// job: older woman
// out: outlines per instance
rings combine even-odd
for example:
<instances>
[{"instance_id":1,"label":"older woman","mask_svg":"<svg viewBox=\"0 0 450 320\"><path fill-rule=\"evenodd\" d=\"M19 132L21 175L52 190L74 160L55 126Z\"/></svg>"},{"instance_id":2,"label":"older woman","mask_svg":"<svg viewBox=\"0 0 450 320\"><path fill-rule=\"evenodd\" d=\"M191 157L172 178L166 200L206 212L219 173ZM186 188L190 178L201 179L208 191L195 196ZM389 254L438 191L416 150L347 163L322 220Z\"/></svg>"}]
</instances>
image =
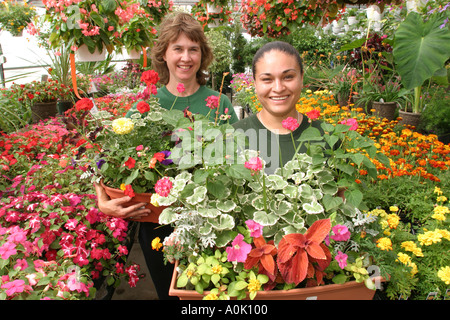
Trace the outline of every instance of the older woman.
<instances>
[{"instance_id":1,"label":"older woman","mask_svg":"<svg viewBox=\"0 0 450 320\"><path fill-rule=\"evenodd\" d=\"M152 50L152 61L153 69L158 73L163 86L157 90L160 105L167 109L173 108L184 111L188 106L191 113L209 114L210 110L206 104L206 98L213 95L218 97L219 93L205 86L207 77L207 69L213 59L213 55L201 26L192 16L186 13L177 13L166 17L160 26L158 40ZM164 266L162 253L152 250L151 242L156 236L162 240L171 233L171 229L167 226L162 227L155 223L141 222L139 227L139 240L154 284L160 299L170 299L168 292L173 268L170 264ZM142 207L146 204L141 203L128 207L122 206L130 200L128 196L111 200L100 185L95 184L99 209L105 214L118 217L139 220L139 218L150 214L150 210ZM228 107L229 122L233 123L238 120L230 101L225 95L221 95L219 113L223 114ZM134 106L127 116L137 111ZM211 119L215 118L215 113L211 111ZM179 90L182 83L183 90Z\"/></svg>"}]
</instances>

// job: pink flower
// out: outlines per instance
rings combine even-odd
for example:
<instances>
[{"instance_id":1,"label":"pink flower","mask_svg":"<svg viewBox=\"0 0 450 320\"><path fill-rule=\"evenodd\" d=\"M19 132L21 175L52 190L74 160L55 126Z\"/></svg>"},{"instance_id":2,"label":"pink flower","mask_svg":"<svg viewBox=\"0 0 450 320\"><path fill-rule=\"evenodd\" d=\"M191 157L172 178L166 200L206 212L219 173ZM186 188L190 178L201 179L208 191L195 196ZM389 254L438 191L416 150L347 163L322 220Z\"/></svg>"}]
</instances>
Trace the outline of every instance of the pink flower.
<instances>
[{"instance_id":1,"label":"pink flower","mask_svg":"<svg viewBox=\"0 0 450 320\"><path fill-rule=\"evenodd\" d=\"M184 84L183 83L179 83L177 86L177 90L179 93L183 93L185 90Z\"/></svg>"},{"instance_id":2,"label":"pink flower","mask_svg":"<svg viewBox=\"0 0 450 320\"><path fill-rule=\"evenodd\" d=\"M244 237L242 234L238 234L233 241L231 247L226 247L226 251L228 255L227 259L228 261L245 262L246 259L252 248L252 246L244 241Z\"/></svg>"},{"instance_id":3,"label":"pink flower","mask_svg":"<svg viewBox=\"0 0 450 320\"><path fill-rule=\"evenodd\" d=\"M348 255L345 254L340 251L338 251L338 255L335 256L335 259L338 263L340 268L343 269L347 265L347 261Z\"/></svg>"},{"instance_id":4,"label":"pink flower","mask_svg":"<svg viewBox=\"0 0 450 320\"><path fill-rule=\"evenodd\" d=\"M0 257L4 260L8 259L11 256L17 254L16 246L14 243L10 242L6 242L0 248Z\"/></svg>"},{"instance_id":5,"label":"pink flower","mask_svg":"<svg viewBox=\"0 0 450 320\"><path fill-rule=\"evenodd\" d=\"M154 189L157 194L163 197L167 197L169 194L171 190L173 185L169 178L165 177L156 182Z\"/></svg>"},{"instance_id":6,"label":"pink flower","mask_svg":"<svg viewBox=\"0 0 450 320\"><path fill-rule=\"evenodd\" d=\"M210 96L205 99L206 103L206 106L210 108L211 109L216 109L218 107L219 103L219 97L217 96L211 95L213 96Z\"/></svg>"},{"instance_id":7,"label":"pink flower","mask_svg":"<svg viewBox=\"0 0 450 320\"><path fill-rule=\"evenodd\" d=\"M298 120L292 117L288 117L282 121L282 124L283 128L287 129L291 131L295 131L299 126Z\"/></svg>"},{"instance_id":8,"label":"pink flower","mask_svg":"<svg viewBox=\"0 0 450 320\"><path fill-rule=\"evenodd\" d=\"M24 259L17 259L16 263L14 267L14 269L19 268L20 268L21 271L27 268L28 266L28 264L26 260Z\"/></svg>"},{"instance_id":9,"label":"pink flower","mask_svg":"<svg viewBox=\"0 0 450 320\"><path fill-rule=\"evenodd\" d=\"M11 296L15 294L16 293L20 293L24 291L25 289L25 281L20 279L3 284L1 287L2 289L6 289L6 294L9 296Z\"/></svg>"},{"instance_id":10,"label":"pink flower","mask_svg":"<svg viewBox=\"0 0 450 320\"><path fill-rule=\"evenodd\" d=\"M136 151L139 151L143 150L143 145L140 145L136 147Z\"/></svg>"},{"instance_id":11,"label":"pink flower","mask_svg":"<svg viewBox=\"0 0 450 320\"><path fill-rule=\"evenodd\" d=\"M66 229L70 230L74 230L76 227L78 223L78 220L76 219L69 219L64 226Z\"/></svg>"},{"instance_id":12,"label":"pink flower","mask_svg":"<svg viewBox=\"0 0 450 320\"><path fill-rule=\"evenodd\" d=\"M353 118L349 118L349 119L344 120L339 123L350 126L350 131L354 131L358 129L358 124L357 120Z\"/></svg>"},{"instance_id":13,"label":"pink flower","mask_svg":"<svg viewBox=\"0 0 450 320\"><path fill-rule=\"evenodd\" d=\"M337 241L346 241L350 238L351 234L348 229L345 225L337 225L333 227L332 230L334 234L334 235L329 236L334 240Z\"/></svg>"},{"instance_id":14,"label":"pink flower","mask_svg":"<svg viewBox=\"0 0 450 320\"><path fill-rule=\"evenodd\" d=\"M258 157L254 157L252 158L251 158L247 161L244 164L245 168L246 168L252 171L252 175L259 172L262 168L262 162L260 158Z\"/></svg>"},{"instance_id":15,"label":"pink flower","mask_svg":"<svg viewBox=\"0 0 450 320\"><path fill-rule=\"evenodd\" d=\"M310 111L306 113L306 114L310 120L314 120L318 118L319 118L320 114L320 111L319 111L315 109L314 109Z\"/></svg>"},{"instance_id":16,"label":"pink flower","mask_svg":"<svg viewBox=\"0 0 450 320\"><path fill-rule=\"evenodd\" d=\"M258 237L262 236L262 232L263 226L253 220L248 220L245 222L250 231L250 236L256 238L260 238Z\"/></svg>"}]
</instances>

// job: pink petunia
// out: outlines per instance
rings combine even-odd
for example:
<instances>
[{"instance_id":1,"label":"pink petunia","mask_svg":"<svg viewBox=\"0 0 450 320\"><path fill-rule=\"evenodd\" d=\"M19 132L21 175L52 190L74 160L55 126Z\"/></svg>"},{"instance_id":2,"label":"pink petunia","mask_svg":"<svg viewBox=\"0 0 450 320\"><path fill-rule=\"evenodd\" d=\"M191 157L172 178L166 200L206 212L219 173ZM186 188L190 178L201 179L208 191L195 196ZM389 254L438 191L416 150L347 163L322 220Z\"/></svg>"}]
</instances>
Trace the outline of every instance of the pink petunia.
<instances>
[{"instance_id":1,"label":"pink petunia","mask_svg":"<svg viewBox=\"0 0 450 320\"><path fill-rule=\"evenodd\" d=\"M350 126L350 131L354 131L358 129L358 124L357 120L353 118L349 118L349 119L344 120L340 122L340 124L344 124Z\"/></svg>"},{"instance_id":2,"label":"pink petunia","mask_svg":"<svg viewBox=\"0 0 450 320\"><path fill-rule=\"evenodd\" d=\"M259 238L261 235L262 237L262 232L263 226L253 220L248 220L245 222L250 231L250 236L254 238Z\"/></svg>"},{"instance_id":3,"label":"pink petunia","mask_svg":"<svg viewBox=\"0 0 450 320\"><path fill-rule=\"evenodd\" d=\"M338 251L338 255L335 256L335 259L338 263L340 268L343 269L347 266L347 261L348 255L343 253L340 251Z\"/></svg>"},{"instance_id":4,"label":"pink petunia","mask_svg":"<svg viewBox=\"0 0 450 320\"><path fill-rule=\"evenodd\" d=\"M226 247L226 251L228 255L227 259L228 261L245 262L245 259L246 261L248 255L252 249L252 246L244 241L244 237L242 234L238 234L233 241L231 247Z\"/></svg>"},{"instance_id":5,"label":"pink petunia","mask_svg":"<svg viewBox=\"0 0 450 320\"><path fill-rule=\"evenodd\" d=\"M350 238L351 234L347 227L344 225L337 225L333 227L332 230L334 234L334 235L329 236L332 237L330 238L336 241L346 241Z\"/></svg>"},{"instance_id":6,"label":"pink petunia","mask_svg":"<svg viewBox=\"0 0 450 320\"><path fill-rule=\"evenodd\" d=\"M282 121L282 124L283 128L287 129L291 131L295 131L299 126L298 120L292 117L288 117Z\"/></svg>"}]
</instances>

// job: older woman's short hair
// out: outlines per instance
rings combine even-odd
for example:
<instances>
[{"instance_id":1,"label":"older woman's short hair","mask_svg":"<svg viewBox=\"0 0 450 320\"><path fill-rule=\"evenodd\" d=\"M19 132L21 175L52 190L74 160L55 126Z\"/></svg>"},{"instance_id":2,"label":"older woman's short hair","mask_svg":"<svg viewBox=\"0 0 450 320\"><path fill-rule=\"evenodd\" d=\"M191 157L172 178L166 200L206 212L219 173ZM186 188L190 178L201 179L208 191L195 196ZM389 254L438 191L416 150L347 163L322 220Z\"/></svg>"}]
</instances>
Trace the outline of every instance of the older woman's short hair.
<instances>
[{"instance_id":1,"label":"older woman's short hair","mask_svg":"<svg viewBox=\"0 0 450 320\"><path fill-rule=\"evenodd\" d=\"M166 16L160 26L158 38L152 50L152 67L159 75L161 83L165 85L169 82L170 75L164 56L170 43L176 41L182 33L187 36L190 40L199 44L200 46L202 55L201 60L201 65L196 75L197 81L200 85L206 84L208 75L207 72L209 66L214 58L212 50L210 48L202 27L198 21L194 19L191 15L187 13L180 12Z\"/></svg>"}]
</instances>

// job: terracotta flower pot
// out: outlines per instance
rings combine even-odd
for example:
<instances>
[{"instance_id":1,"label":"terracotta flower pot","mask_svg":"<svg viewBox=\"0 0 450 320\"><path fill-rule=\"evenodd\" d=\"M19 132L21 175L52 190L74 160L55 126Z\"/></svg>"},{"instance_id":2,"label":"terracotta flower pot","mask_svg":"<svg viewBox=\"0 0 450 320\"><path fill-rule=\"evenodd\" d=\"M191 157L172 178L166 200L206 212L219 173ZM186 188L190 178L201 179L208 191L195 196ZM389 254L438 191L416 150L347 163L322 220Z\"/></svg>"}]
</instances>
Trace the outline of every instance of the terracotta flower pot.
<instances>
[{"instance_id":1,"label":"terracotta flower pot","mask_svg":"<svg viewBox=\"0 0 450 320\"><path fill-rule=\"evenodd\" d=\"M372 108L375 109L374 115L375 115L381 118L385 118L390 121L395 119L395 116L397 107L397 103L395 102L379 102L373 101L372 104Z\"/></svg>"},{"instance_id":2,"label":"terracotta flower pot","mask_svg":"<svg viewBox=\"0 0 450 320\"><path fill-rule=\"evenodd\" d=\"M259 291L254 300L372 300L376 291L367 288L364 283L357 283L355 280L344 284L334 284L314 287L284 290ZM204 296L193 290L176 289L176 287L178 262L176 262L169 290L169 296L178 296L180 300L201 300ZM206 291L204 294L208 294Z\"/></svg>"},{"instance_id":3,"label":"terracotta flower pot","mask_svg":"<svg viewBox=\"0 0 450 320\"><path fill-rule=\"evenodd\" d=\"M125 204L126 207L143 202L148 204L144 206L152 211L148 216L139 219L135 219L134 221L143 222L148 222L159 223L159 216L166 207L162 206L158 207L153 206L150 202L151 197L152 193L136 193L132 200ZM120 198L125 196L124 192L120 189L112 188L107 186L101 181L101 185L105 190L108 195L111 199L115 199Z\"/></svg>"}]
</instances>

